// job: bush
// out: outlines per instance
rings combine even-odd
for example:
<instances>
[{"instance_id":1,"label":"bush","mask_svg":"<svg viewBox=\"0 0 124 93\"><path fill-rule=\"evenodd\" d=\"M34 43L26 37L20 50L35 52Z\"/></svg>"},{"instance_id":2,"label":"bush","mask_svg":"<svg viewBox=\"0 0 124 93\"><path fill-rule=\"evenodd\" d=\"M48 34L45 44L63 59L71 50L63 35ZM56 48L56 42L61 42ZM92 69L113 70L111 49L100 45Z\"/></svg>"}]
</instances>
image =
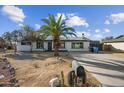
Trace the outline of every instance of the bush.
<instances>
[{"instance_id":1,"label":"bush","mask_svg":"<svg viewBox=\"0 0 124 93\"><path fill-rule=\"evenodd\" d=\"M8 48L9 50L14 48L11 47L13 46L8 46L7 50Z\"/></svg>"}]
</instances>

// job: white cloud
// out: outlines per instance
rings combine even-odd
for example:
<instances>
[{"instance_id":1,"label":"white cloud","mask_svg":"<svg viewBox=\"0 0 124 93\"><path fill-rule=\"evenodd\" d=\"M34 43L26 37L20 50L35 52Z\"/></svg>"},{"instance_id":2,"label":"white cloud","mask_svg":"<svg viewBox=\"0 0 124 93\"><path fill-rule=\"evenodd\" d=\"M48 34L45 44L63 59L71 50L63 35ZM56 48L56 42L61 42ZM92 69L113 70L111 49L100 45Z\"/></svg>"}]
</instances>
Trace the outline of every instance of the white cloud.
<instances>
[{"instance_id":1,"label":"white cloud","mask_svg":"<svg viewBox=\"0 0 124 93\"><path fill-rule=\"evenodd\" d=\"M93 37L93 39L99 40L103 38L103 35L101 34L95 34Z\"/></svg>"},{"instance_id":2,"label":"white cloud","mask_svg":"<svg viewBox=\"0 0 124 93\"><path fill-rule=\"evenodd\" d=\"M95 32L98 33L100 32L100 29L96 29Z\"/></svg>"},{"instance_id":3,"label":"white cloud","mask_svg":"<svg viewBox=\"0 0 124 93\"><path fill-rule=\"evenodd\" d=\"M104 24L109 25L110 23L109 19L108 21L107 19L104 23Z\"/></svg>"},{"instance_id":4,"label":"white cloud","mask_svg":"<svg viewBox=\"0 0 124 93\"><path fill-rule=\"evenodd\" d=\"M76 32L77 37L82 37L82 34L83 32L85 37L90 37L91 35L91 33L89 32L84 31L80 32Z\"/></svg>"},{"instance_id":5,"label":"white cloud","mask_svg":"<svg viewBox=\"0 0 124 93\"><path fill-rule=\"evenodd\" d=\"M16 6L10 5L6 5L8 6L3 6L1 11L3 11L1 12L9 17L9 19L10 19L15 22L17 23L22 22L23 22L25 17L26 17L22 9Z\"/></svg>"},{"instance_id":6,"label":"white cloud","mask_svg":"<svg viewBox=\"0 0 124 93\"><path fill-rule=\"evenodd\" d=\"M107 33L111 31L110 30L106 28L103 30Z\"/></svg>"},{"instance_id":7,"label":"white cloud","mask_svg":"<svg viewBox=\"0 0 124 93\"><path fill-rule=\"evenodd\" d=\"M110 22L114 24L117 24L121 22L124 22L124 13L115 13L117 14L112 14L109 16L106 17L108 18L107 21L105 21L106 24L110 24Z\"/></svg>"},{"instance_id":8,"label":"white cloud","mask_svg":"<svg viewBox=\"0 0 124 93\"><path fill-rule=\"evenodd\" d=\"M74 15L70 17L66 22L67 25L72 27L75 26L82 26L89 27L89 25L86 21L86 20L78 16Z\"/></svg>"},{"instance_id":9,"label":"white cloud","mask_svg":"<svg viewBox=\"0 0 124 93\"><path fill-rule=\"evenodd\" d=\"M111 13L110 18L113 22L113 24L117 24L121 22L124 22L124 13L120 13L116 14L112 14Z\"/></svg>"},{"instance_id":10,"label":"white cloud","mask_svg":"<svg viewBox=\"0 0 124 93\"><path fill-rule=\"evenodd\" d=\"M41 25L37 24L35 24L35 28L36 30L40 29Z\"/></svg>"},{"instance_id":11,"label":"white cloud","mask_svg":"<svg viewBox=\"0 0 124 93\"><path fill-rule=\"evenodd\" d=\"M70 14L67 14L68 19L69 18L76 15L77 14L72 13L68 13Z\"/></svg>"},{"instance_id":12,"label":"white cloud","mask_svg":"<svg viewBox=\"0 0 124 93\"><path fill-rule=\"evenodd\" d=\"M19 23L18 26L23 27L24 25L25 24Z\"/></svg>"},{"instance_id":13,"label":"white cloud","mask_svg":"<svg viewBox=\"0 0 124 93\"><path fill-rule=\"evenodd\" d=\"M56 19L58 19L60 16L62 14L62 20L66 20L66 25L69 26L73 27L74 26L82 26L89 27L89 25L85 19L76 15L77 14L72 13L64 14L66 13L57 13Z\"/></svg>"}]
</instances>

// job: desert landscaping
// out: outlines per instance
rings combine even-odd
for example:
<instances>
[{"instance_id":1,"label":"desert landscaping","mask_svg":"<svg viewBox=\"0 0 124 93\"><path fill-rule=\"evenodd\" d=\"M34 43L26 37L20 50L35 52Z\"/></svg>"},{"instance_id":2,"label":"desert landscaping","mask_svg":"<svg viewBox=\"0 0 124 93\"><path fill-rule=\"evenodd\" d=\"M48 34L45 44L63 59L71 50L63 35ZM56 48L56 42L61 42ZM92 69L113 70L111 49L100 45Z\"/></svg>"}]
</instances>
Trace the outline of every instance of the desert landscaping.
<instances>
[{"instance_id":1,"label":"desert landscaping","mask_svg":"<svg viewBox=\"0 0 124 93\"><path fill-rule=\"evenodd\" d=\"M12 15L14 17L9 17L10 20L16 19L17 21L16 15L18 18L19 13L16 14L15 10L19 10L23 13L23 8L27 13L25 14L30 16L29 17L24 16L23 15L23 19L19 19L17 23L19 23L17 27L13 25L15 28L10 27L5 25L2 29L2 33L0 35L0 86L3 87L120 87L124 86L124 35L122 30L119 34L112 32L117 30L116 25L109 29L109 28L104 26L110 24L115 24L114 18L108 17L107 24L105 20L106 16L109 16L110 12L104 11L100 12L98 17L88 18L83 17L83 15L87 16L88 15L92 15L92 8L89 8L91 6L85 6L90 10L86 11L82 6L63 6L64 10L69 9L65 12L61 13L62 12L47 11L46 8L51 9L55 6L46 6L48 7L40 6L9 6L3 6L1 9L2 14L8 15ZM99 19L105 21L103 26L98 26L102 23L93 22ZM35 10L30 12L32 13L29 13L28 7L30 7ZM97 6L94 10L100 9L100 7L102 11L104 8ZM8 22L3 18L3 23L13 24ZM122 13L117 14L111 14L116 17ZM74 10L77 9L74 13L69 10ZM113 9L105 7L105 10ZM57 6L61 11L62 7ZM84 9L84 11L79 11L79 9ZM104 19L100 18L104 14ZM83 25L85 28L90 27L87 29L82 28ZM6 17L8 16L0 15L2 17ZM23 23L25 17L26 17L26 21ZM38 13L43 12L43 15ZM7 10L12 9L11 12ZM46 11L44 13L42 9ZM95 24L90 26L89 24ZM115 18L116 20L119 18Z\"/></svg>"},{"instance_id":2,"label":"desert landscaping","mask_svg":"<svg viewBox=\"0 0 124 93\"><path fill-rule=\"evenodd\" d=\"M18 53L15 55L12 53L7 53L7 57L12 66L14 67L16 72L16 76L15 76L19 83L19 86L24 87L49 87L49 81L57 75L60 75L62 70L64 73L64 83L65 87L69 86L68 83L68 72L72 70L71 67L71 63L73 59L69 54L68 52L60 52L61 58L62 59L59 59L55 57L53 57L53 53L51 52L32 52L34 53L26 52L20 52L22 53ZM83 86L91 86L95 87L96 86L100 86L100 82L95 79L88 71L86 71L87 75L87 83Z\"/></svg>"}]
</instances>

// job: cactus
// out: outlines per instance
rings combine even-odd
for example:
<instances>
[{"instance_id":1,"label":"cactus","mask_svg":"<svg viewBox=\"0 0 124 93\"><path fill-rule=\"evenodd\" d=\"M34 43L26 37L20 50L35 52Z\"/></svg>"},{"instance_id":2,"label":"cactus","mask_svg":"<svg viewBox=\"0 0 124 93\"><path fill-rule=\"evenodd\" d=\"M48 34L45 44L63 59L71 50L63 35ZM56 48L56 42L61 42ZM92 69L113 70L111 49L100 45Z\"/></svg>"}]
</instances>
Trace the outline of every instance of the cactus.
<instances>
[{"instance_id":1,"label":"cactus","mask_svg":"<svg viewBox=\"0 0 124 93\"><path fill-rule=\"evenodd\" d=\"M61 87L64 87L64 74L62 70L61 73Z\"/></svg>"}]
</instances>

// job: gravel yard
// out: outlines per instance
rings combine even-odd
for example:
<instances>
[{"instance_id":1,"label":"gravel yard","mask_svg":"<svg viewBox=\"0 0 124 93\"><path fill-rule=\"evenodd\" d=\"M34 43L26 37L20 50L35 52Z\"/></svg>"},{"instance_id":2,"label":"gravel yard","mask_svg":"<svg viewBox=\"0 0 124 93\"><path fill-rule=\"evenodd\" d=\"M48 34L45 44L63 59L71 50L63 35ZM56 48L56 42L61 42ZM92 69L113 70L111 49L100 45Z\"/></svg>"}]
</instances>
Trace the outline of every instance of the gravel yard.
<instances>
[{"instance_id":1,"label":"gravel yard","mask_svg":"<svg viewBox=\"0 0 124 93\"><path fill-rule=\"evenodd\" d=\"M51 52L37 52L29 53L31 52L27 52L25 53L19 53L16 55L11 54L13 53L8 53L7 56L12 66L15 68L16 72L16 78L18 81L20 86L23 87L48 87L49 81L57 75L61 75L60 74L62 70L64 72L65 86L68 86L67 80L68 72L72 70L71 67L71 63L73 59L71 57L67 52L62 52L60 53L61 57L62 60L60 60L55 57L53 57L53 53ZM99 86L100 84L93 76L86 71L87 75L87 81L88 79L86 86Z\"/></svg>"}]
</instances>

